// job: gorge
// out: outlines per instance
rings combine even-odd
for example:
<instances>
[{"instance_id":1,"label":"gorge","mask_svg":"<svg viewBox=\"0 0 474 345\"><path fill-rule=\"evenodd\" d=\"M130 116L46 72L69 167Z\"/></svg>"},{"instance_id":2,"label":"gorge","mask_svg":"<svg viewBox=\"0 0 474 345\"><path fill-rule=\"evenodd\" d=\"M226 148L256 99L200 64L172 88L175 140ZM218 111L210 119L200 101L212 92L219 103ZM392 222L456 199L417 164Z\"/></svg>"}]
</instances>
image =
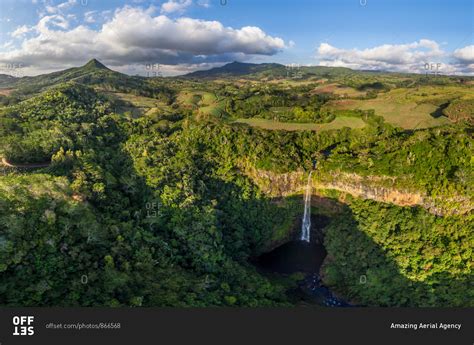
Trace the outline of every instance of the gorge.
<instances>
[{"instance_id":1,"label":"gorge","mask_svg":"<svg viewBox=\"0 0 474 345\"><path fill-rule=\"evenodd\" d=\"M300 280L298 284L298 292L296 296L306 303L329 307L347 307L351 305L336 297L324 283L321 278L320 273L321 268L327 255L327 252L324 246L324 230L330 223L333 219L326 215L312 213L312 187L313 181L312 176L313 170L308 173L307 183L303 195L303 214L301 219L300 234L293 239L260 256L257 261L257 267L266 272L277 276L281 275L304 274L304 279Z\"/></svg>"}]
</instances>

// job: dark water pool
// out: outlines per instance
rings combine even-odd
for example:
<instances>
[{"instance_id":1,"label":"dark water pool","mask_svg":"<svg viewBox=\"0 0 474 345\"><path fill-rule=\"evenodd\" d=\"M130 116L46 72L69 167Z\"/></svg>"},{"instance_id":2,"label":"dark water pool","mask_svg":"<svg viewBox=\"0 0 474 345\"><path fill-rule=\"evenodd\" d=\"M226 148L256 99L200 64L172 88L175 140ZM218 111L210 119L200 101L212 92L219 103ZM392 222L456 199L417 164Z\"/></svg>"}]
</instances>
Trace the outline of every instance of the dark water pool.
<instances>
[{"instance_id":1,"label":"dark water pool","mask_svg":"<svg viewBox=\"0 0 474 345\"><path fill-rule=\"evenodd\" d=\"M318 273L321 266L327 253L323 245L322 244L310 243L304 241L296 240L284 244L271 251L260 256L257 261L257 266L262 269L274 273L290 274L295 272L314 273Z\"/></svg>"},{"instance_id":2,"label":"dark water pool","mask_svg":"<svg viewBox=\"0 0 474 345\"><path fill-rule=\"evenodd\" d=\"M299 294L305 296L304 300L308 300L312 303L318 305L332 307L349 307L351 305L340 299L336 298L333 294L322 282L319 275L320 268L327 254L323 242L323 230L330 222L329 218L321 216L318 217L312 216L311 243L296 239L288 242L278 247L267 253L262 254L255 262L256 267L261 271L273 274L289 275L293 273L300 272L304 274L304 279L299 282Z\"/></svg>"}]
</instances>

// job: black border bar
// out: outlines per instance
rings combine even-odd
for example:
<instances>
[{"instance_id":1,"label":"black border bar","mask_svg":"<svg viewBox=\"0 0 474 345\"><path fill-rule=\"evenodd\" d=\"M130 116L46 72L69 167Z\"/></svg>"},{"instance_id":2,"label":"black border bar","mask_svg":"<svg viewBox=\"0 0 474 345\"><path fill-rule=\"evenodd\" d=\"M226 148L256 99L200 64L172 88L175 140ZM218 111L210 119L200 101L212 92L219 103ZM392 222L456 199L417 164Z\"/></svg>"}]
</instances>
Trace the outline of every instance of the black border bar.
<instances>
[{"instance_id":1,"label":"black border bar","mask_svg":"<svg viewBox=\"0 0 474 345\"><path fill-rule=\"evenodd\" d=\"M33 344L89 345L100 344L207 344L327 344L454 344L474 344L473 308L322 308L298 307L289 309L207 308L203 309L147 308L0 308L0 345ZM14 321L19 324L21 316L33 316L34 335L13 335L15 328ZM461 329L419 328L419 323L436 325L445 324L461 324ZM392 324L416 324L418 328L391 328ZM82 325L80 330L71 325ZM28 318L22 318L24 326ZM91 327L104 327L97 330Z\"/></svg>"}]
</instances>

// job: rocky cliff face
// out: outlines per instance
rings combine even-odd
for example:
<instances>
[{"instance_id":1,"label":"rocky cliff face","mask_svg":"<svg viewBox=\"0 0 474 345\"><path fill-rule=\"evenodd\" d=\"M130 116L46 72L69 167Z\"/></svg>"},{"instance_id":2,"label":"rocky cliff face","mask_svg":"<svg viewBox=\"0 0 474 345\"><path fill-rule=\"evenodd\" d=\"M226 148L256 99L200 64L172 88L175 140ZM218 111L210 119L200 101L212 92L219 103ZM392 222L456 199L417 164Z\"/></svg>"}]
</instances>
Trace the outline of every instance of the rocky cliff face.
<instances>
[{"instance_id":1,"label":"rocky cliff face","mask_svg":"<svg viewBox=\"0 0 474 345\"><path fill-rule=\"evenodd\" d=\"M304 171L297 171L281 174L277 174L270 171L260 170L254 168L250 166L245 166L243 170L245 175L249 176L260 189L267 195L271 197L282 197L291 195L302 191L306 185L306 181Z\"/></svg>"},{"instance_id":2,"label":"rocky cliff face","mask_svg":"<svg viewBox=\"0 0 474 345\"><path fill-rule=\"evenodd\" d=\"M321 181L315 181L315 185L321 189L331 189L340 191L361 198L374 200L380 202L391 203L400 206L420 206L432 213L436 215L443 216L470 213L474 208L473 200L466 196L461 195L445 197L441 196L433 197L419 191L406 189L397 187L397 177L371 176L367 176L363 177L358 175L338 172L329 176L321 177Z\"/></svg>"},{"instance_id":3,"label":"rocky cliff face","mask_svg":"<svg viewBox=\"0 0 474 345\"><path fill-rule=\"evenodd\" d=\"M318 190L335 190L340 192L349 194L355 197L393 204L400 206L420 206L426 209L431 213L441 216L449 215L464 214L471 212L474 208L473 200L467 196L445 197L432 197L417 191L404 189L397 186L397 177L375 176L363 176L341 172L334 172L328 175L313 174L313 186ZM270 171L258 170L246 164L243 168L244 173L248 176L260 187L263 192L272 197L280 197L303 192L306 185L306 181L307 173L301 170L283 174L277 174Z\"/></svg>"}]
</instances>

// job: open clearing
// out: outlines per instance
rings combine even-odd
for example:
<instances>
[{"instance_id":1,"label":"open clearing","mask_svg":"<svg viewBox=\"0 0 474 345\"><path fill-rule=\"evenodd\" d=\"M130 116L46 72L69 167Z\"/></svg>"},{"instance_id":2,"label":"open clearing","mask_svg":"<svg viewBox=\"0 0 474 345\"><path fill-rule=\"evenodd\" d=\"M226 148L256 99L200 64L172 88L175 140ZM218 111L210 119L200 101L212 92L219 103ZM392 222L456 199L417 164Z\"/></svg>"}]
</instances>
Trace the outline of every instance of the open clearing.
<instances>
[{"instance_id":1,"label":"open clearing","mask_svg":"<svg viewBox=\"0 0 474 345\"><path fill-rule=\"evenodd\" d=\"M223 113L225 105L225 100L222 99L220 100L216 97L214 93L203 91L189 90L185 90L180 92L177 98L178 103L184 106L186 106L198 111L198 115L208 115L215 116L219 117Z\"/></svg>"},{"instance_id":2,"label":"open clearing","mask_svg":"<svg viewBox=\"0 0 474 345\"><path fill-rule=\"evenodd\" d=\"M141 96L125 93L110 92L106 92L112 99L121 100L131 105L129 106L121 106L117 107L116 112L122 114L126 113L130 113L132 117L137 117L151 114L157 111L165 113L170 113L170 108L165 104L158 99Z\"/></svg>"},{"instance_id":3,"label":"open clearing","mask_svg":"<svg viewBox=\"0 0 474 345\"><path fill-rule=\"evenodd\" d=\"M0 89L0 95L8 96L14 91L16 90L14 89Z\"/></svg>"},{"instance_id":4,"label":"open clearing","mask_svg":"<svg viewBox=\"0 0 474 345\"><path fill-rule=\"evenodd\" d=\"M348 117L340 116L335 119L329 123L318 124L314 123L296 123L282 122L271 120L256 118L252 118L246 119L244 118L234 121L238 123L243 123L247 124L251 126L272 130L301 131L307 130L314 131L322 131L336 129L341 129L345 127L356 128L361 128L365 127L365 123L362 119L354 117Z\"/></svg>"},{"instance_id":5,"label":"open clearing","mask_svg":"<svg viewBox=\"0 0 474 345\"><path fill-rule=\"evenodd\" d=\"M350 97L358 97L365 96L367 92L363 91L360 91L354 88L345 86L342 86L336 83L330 83L332 84L328 84L320 86L316 88L312 91L312 93L317 94L332 93L339 96Z\"/></svg>"},{"instance_id":6,"label":"open clearing","mask_svg":"<svg viewBox=\"0 0 474 345\"><path fill-rule=\"evenodd\" d=\"M388 123L407 129L434 127L450 123L449 119L444 116L433 117L439 111L439 107L451 100L470 95L473 96L473 88L453 86L446 87L440 86L427 86L410 89L394 89L389 92L381 94L376 99L360 100L337 100L328 102L325 106L330 109L338 109L342 110L355 109L359 109L364 110L373 109L377 115L383 116Z\"/></svg>"}]
</instances>

